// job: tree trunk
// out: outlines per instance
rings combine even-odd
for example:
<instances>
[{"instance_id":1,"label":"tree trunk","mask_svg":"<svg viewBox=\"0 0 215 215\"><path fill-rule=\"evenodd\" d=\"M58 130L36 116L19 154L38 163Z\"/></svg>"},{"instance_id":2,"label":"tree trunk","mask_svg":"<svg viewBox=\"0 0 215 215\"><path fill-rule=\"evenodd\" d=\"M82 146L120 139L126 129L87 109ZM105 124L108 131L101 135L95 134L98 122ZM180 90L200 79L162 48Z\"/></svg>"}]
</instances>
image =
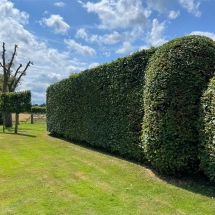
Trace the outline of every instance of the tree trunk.
<instances>
[{"instance_id":1,"label":"tree trunk","mask_svg":"<svg viewBox=\"0 0 215 215\"><path fill-rule=\"evenodd\" d=\"M5 131L5 114L3 112L2 116L3 124L3 134Z\"/></svg>"},{"instance_id":2,"label":"tree trunk","mask_svg":"<svg viewBox=\"0 0 215 215\"><path fill-rule=\"evenodd\" d=\"M3 113L0 113L0 125L3 125Z\"/></svg>"},{"instance_id":3,"label":"tree trunk","mask_svg":"<svg viewBox=\"0 0 215 215\"><path fill-rule=\"evenodd\" d=\"M17 112L15 115L16 120L15 121L15 128L14 133L17 134L18 130L19 116L19 114Z\"/></svg>"},{"instance_id":4,"label":"tree trunk","mask_svg":"<svg viewBox=\"0 0 215 215\"><path fill-rule=\"evenodd\" d=\"M34 114L32 112L31 115L31 124L34 124L34 117L33 119Z\"/></svg>"},{"instance_id":5,"label":"tree trunk","mask_svg":"<svg viewBox=\"0 0 215 215\"><path fill-rule=\"evenodd\" d=\"M5 127L12 127L12 114L10 113L5 113Z\"/></svg>"}]
</instances>

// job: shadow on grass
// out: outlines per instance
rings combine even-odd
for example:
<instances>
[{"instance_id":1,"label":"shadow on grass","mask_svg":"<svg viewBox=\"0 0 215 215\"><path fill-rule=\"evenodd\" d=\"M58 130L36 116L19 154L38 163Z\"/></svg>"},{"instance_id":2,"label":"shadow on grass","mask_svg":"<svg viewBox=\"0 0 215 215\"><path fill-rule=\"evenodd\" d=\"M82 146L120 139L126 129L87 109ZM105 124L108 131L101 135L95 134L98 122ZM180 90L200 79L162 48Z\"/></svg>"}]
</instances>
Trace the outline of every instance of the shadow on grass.
<instances>
[{"instance_id":1,"label":"shadow on grass","mask_svg":"<svg viewBox=\"0 0 215 215\"><path fill-rule=\"evenodd\" d=\"M209 181L209 180L202 172L191 175L184 175L180 177L178 177L164 176L159 174L154 170L152 170L155 174L157 177L166 182L177 187L194 193L201 194L201 195L213 198L215 198L215 188L214 183Z\"/></svg>"},{"instance_id":2,"label":"shadow on grass","mask_svg":"<svg viewBox=\"0 0 215 215\"><path fill-rule=\"evenodd\" d=\"M175 177L171 176L167 176L159 174L147 161L143 163L142 161L141 163L130 159L124 158L116 154L106 150L97 147L93 147L93 146L85 142L81 142L76 140L69 140L65 138L62 137L49 134L49 136L59 139L63 140L72 144L80 146L84 148L110 156L125 160L134 164L141 166L150 170L154 173L155 176L163 181L176 187L182 189L189 191L193 193L200 194L211 198L215 198L215 183L210 182L208 178L202 173L198 173L191 175L186 175Z\"/></svg>"},{"instance_id":3,"label":"shadow on grass","mask_svg":"<svg viewBox=\"0 0 215 215\"><path fill-rule=\"evenodd\" d=\"M34 138L38 136L29 134L21 133L14 133L14 129L10 128L6 128L6 131L5 132L1 131L0 130L0 135L1 133L4 134L8 134L12 135L21 136L33 137Z\"/></svg>"},{"instance_id":4,"label":"shadow on grass","mask_svg":"<svg viewBox=\"0 0 215 215\"><path fill-rule=\"evenodd\" d=\"M20 136L33 137L34 138L38 136L34 135L20 133L15 134L15 133L4 132L0 132L0 133L4 134L8 134L13 135Z\"/></svg>"}]
</instances>

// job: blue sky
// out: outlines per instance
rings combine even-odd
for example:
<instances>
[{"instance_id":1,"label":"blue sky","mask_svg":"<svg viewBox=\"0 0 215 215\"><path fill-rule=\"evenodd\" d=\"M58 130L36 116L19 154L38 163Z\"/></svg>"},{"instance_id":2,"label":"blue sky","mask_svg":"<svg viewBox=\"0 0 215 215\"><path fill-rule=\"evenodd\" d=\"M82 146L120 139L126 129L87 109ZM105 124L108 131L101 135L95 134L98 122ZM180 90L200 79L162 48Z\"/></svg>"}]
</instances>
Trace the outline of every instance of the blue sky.
<instances>
[{"instance_id":1,"label":"blue sky","mask_svg":"<svg viewBox=\"0 0 215 215\"><path fill-rule=\"evenodd\" d=\"M5 41L8 59L15 44L19 45L15 68L21 62L24 66L29 60L33 61L34 65L29 67L27 74L22 80L18 90L32 90L32 103L40 104L45 102L46 92L47 87L51 84L66 78L71 74L80 72L87 68L91 68L103 63L107 63L142 49L146 49L152 46L157 47L168 41L177 37L193 34L205 35L215 40L215 17L214 19L215 0L64 0L60 1L54 0L0 0L0 46Z\"/></svg>"}]
</instances>

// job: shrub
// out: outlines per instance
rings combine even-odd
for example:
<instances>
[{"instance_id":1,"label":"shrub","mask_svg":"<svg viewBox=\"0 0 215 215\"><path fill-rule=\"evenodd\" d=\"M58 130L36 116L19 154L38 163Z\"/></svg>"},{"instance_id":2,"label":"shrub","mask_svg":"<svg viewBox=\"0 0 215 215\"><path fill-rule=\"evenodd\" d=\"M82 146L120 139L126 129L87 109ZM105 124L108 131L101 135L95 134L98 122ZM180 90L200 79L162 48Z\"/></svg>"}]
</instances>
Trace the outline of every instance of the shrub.
<instances>
[{"instance_id":1,"label":"shrub","mask_svg":"<svg viewBox=\"0 0 215 215\"><path fill-rule=\"evenodd\" d=\"M46 113L46 107L34 106L31 107L31 112L34 113Z\"/></svg>"},{"instance_id":2,"label":"shrub","mask_svg":"<svg viewBox=\"0 0 215 215\"><path fill-rule=\"evenodd\" d=\"M105 64L89 70L86 70L77 75L73 75L68 78L50 86L47 90L47 125L48 131L54 134L61 135L69 139L87 142L93 146L102 148L109 151L116 153L124 157L131 158L138 160L142 160L141 133L141 128L142 118L144 113L143 108L143 100L142 96L143 92L145 68L151 55L155 52L154 47L150 49L141 51L127 57L119 59L109 64Z\"/></svg>"},{"instance_id":3,"label":"shrub","mask_svg":"<svg viewBox=\"0 0 215 215\"><path fill-rule=\"evenodd\" d=\"M150 61L146 71L144 97L144 109L145 113L143 123L143 133L142 137L145 156L151 163L155 167L161 172L167 174L177 174L183 172L191 172L197 169L199 163L198 158L198 146L199 142L198 135L199 134L198 127L200 98L215 70L215 43L210 39L203 36L185 36L171 41L158 48Z\"/></svg>"},{"instance_id":4,"label":"shrub","mask_svg":"<svg viewBox=\"0 0 215 215\"><path fill-rule=\"evenodd\" d=\"M13 92L1 93L0 96L0 111L4 113L17 113L17 114L31 110L31 92L29 91L22 91L20 92Z\"/></svg>"},{"instance_id":5,"label":"shrub","mask_svg":"<svg viewBox=\"0 0 215 215\"><path fill-rule=\"evenodd\" d=\"M211 79L211 80L208 88L203 95L201 99L202 105L200 109L201 114L200 121L201 128L200 137L200 165L200 169L204 171L205 174L209 177L211 181L215 181L215 77Z\"/></svg>"}]
</instances>

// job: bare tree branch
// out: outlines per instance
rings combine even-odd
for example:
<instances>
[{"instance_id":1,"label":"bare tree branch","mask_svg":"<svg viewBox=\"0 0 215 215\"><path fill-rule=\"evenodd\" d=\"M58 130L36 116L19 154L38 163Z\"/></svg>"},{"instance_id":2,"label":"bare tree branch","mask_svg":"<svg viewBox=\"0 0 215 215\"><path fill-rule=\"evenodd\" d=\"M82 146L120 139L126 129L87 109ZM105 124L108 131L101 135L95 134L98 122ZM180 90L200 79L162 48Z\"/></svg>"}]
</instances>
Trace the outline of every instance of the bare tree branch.
<instances>
[{"instance_id":1,"label":"bare tree branch","mask_svg":"<svg viewBox=\"0 0 215 215\"><path fill-rule=\"evenodd\" d=\"M22 64L20 64L16 71L14 75L15 78L19 72L19 70L22 66Z\"/></svg>"},{"instance_id":2,"label":"bare tree branch","mask_svg":"<svg viewBox=\"0 0 215 215\"><path fill-rule=\"evenodd\" d=\"M26 71L30 65L31 63L33 66L33 62L29 61L26 66L24 70L22 71L18 77L16 76L19 74L19 70L22 66L22 64L20 64L15 73L13 76L13 81L12 79L11 83L8 84L9 92L14 92L16 87L17 87L20 82L21 78L21 77L26 75Z\"/></svg>"},{"instance_id":3,"label":"bare tree branch","mask_svg":"<svg viewBox=\"0 0 215 215\"><path fill-rule=\"evenodd\" d=\"M2 65L3 69L3 74L4 78L3 85L3 89L2 90L4 94L7 90L7 84L9 77L8 79L8 75L5 61L5 55L6 49L5 48L5 44L3 41L3 50L2 54L3 66Z\"/></svg>"},{"instance_id":4,"label":"bare tree branch","mask_svg":"<svg viewBox=\"0 0 215 215\"><path fill-rule=\"evenodd\" d=\"M8 70L9 73L10 71L10 69L13 64L13 61L16 54L16 50L18 47L19 46L15 44L14 46L14 50L12 54L12 57L9 63Z\"/></svg>"}]
</instances>

